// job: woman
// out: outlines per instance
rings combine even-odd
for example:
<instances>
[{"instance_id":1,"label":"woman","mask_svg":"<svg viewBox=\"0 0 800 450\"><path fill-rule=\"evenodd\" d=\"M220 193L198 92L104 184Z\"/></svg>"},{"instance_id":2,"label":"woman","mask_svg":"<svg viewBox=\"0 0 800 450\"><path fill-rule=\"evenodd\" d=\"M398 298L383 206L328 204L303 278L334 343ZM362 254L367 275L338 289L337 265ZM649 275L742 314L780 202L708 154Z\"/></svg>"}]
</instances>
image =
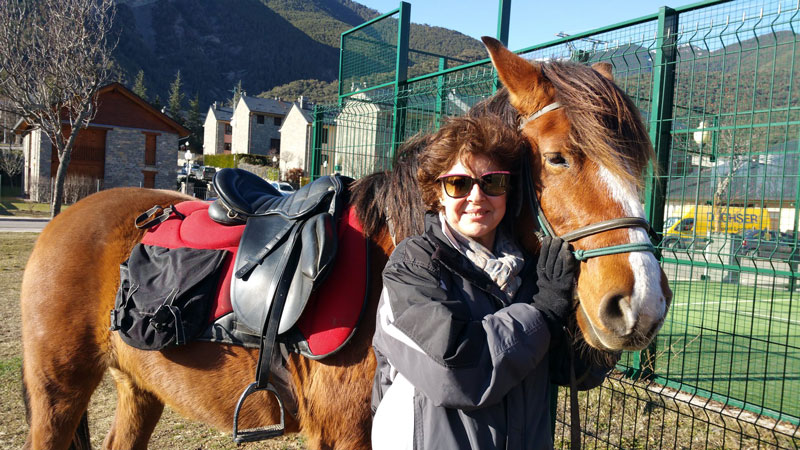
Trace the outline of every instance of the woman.
<instances>
[{"instance_id":1,"label":"woman","mask_svg":"<svg viewBox=\"0 0 800 450\"><path fill-rule=\"evenodd\" d=\"M517 194L510 189L514 170L520 167L522 151L530 151L515 131L493 115L452 119L434 135L429 146L419 157L418 179L427 210L424 234L404 240L396 248L383 272L384 289L378 308L377 325L373 343L378 365L373 391L373 447L377 450L392 448L425 449L529 449L552 448L549 407L549 350L559 337L572 306L574 280L578 266L566 242L545 238L539 260L524 254L513 238L511 207ZM592 376L583 378L583 388L601 383L606 370L593 368Z\"/></svg>"}]
</instances>

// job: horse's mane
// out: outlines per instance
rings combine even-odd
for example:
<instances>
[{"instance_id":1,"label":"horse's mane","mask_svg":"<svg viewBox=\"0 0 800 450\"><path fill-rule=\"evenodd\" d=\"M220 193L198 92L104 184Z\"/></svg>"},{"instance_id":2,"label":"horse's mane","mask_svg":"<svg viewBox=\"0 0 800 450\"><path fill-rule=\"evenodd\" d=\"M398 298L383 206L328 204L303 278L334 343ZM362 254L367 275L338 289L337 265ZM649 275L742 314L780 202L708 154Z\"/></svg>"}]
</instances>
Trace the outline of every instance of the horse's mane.
<instances>
[{"instance_id":1,"label":"horse's mane","mask_svg":"<svg viewBox=\"0 0 800 450\"><path fill-rule=\"evenodd\" d=\"M648 134L642 122L639 111L630 98L613 82L591 68L577 63L552 61L540 65L544 76L553 84L557 101L562 104L571 125L570 146L583 152L588 158L600 164L622 179L641 187L642 183L642 173L653 158L653 151Z\"/></svg>"}]
</instances>

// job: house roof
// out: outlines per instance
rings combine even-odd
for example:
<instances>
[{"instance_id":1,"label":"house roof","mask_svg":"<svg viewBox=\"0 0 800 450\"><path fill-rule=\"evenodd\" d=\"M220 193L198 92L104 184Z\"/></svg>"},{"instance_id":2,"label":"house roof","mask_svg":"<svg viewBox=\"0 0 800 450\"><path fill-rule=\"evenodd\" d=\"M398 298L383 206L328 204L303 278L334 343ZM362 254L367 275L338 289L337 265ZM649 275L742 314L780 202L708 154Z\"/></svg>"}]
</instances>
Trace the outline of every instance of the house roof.
<instances>
[{"instance_id":1,"label":"house roof","mask_svg":"<svg viewBox=\"0 0 800 450\"><path fill-rule=\"evenodd\" d=\"M245 96L243 95L240 99L250 111L285 116L289 111L294 103L288 102L277 100L264 98Z\"/></svg>"},{"instance_id":2,"label":"house roof","mask_svg":"<svg viewBox=\"0 0 800 450\"><path fill-rule=\"evenodd\" d=\"M233 109L229 107L212 105L210 108L209 113L212 114L217 121L230 121L233 113Z\"/></svg>"},{"instance_id":3,"label":"house roof","mask_svg":"<svg viewBox=\"0 0 800 450\"><path fill-rule=\"evenodd\" d=\"M112 82L100 88L97 93L97 97L112 93L117 93L129 100L164 124L168 128L172 129L181 137L185 137L189 135L190 131L168 116L157 109L149 103L118 82ZM30 129L32 124L26 119L22 119L14 126L14 132L20 134ZM116 125L112 123L104 123L104 125ZM102 108L102 104L99 104L98 111Z\"/></svg>"}]
</instances>

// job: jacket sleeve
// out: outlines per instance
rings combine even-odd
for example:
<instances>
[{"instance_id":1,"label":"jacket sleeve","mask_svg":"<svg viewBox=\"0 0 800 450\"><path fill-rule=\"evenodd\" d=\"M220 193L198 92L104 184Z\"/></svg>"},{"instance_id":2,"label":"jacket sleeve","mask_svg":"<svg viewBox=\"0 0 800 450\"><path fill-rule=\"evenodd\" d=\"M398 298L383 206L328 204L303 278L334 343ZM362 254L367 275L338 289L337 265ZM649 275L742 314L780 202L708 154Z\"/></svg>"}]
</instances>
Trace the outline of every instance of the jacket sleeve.
<instances>
[{"instance_id":1,"label":"jacket sleeve","mask_svg":"<svg viewBox=\"0 0 800 450\"><path fill-rule=\"evenodd\" d=\"M437 270L427 261L419 261L412 258L396 258L394 254L383 274L384 287L378 309L376 331L373 343L377 351L388 359L390 365L407 379L438 406L468 410L499 402L509 390L521 382L543 359L549 347L550 335L541 313L528 303L512 304L478 320L471 320L467 306L460 300L447 298L447 292L440 284Z\"/></svg>"}]
</instances>

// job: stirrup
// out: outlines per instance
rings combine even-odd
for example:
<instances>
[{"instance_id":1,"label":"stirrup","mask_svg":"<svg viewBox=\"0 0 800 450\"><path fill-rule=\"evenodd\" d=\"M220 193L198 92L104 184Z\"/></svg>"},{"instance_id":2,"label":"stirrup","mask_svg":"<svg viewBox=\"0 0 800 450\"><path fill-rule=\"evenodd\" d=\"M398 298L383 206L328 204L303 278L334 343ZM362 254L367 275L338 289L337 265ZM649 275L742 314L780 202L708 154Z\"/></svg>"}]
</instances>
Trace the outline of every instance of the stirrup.
<instances>
[{"instance_id":1,"label":"stirrup","mask_svg":"<svg viewBox=\"0 0 800 450\"><path fill-rule=\"evenodd\" d=\"M234 414L233 429L233 438L236 444L240 444L244 442L252 442L264 440L280 436L284 434L285 424L285 416L283 403L278 393L272 384L268 383L266 387L259 388L256 382L253 382L245 389L237 403ZM242 430L238 430L238 418L240 410L244 402L245 398L258 391L267 391L272 393L277 400L280 410L280 423L261 427Z\"/></svg>"}]
</instances>

